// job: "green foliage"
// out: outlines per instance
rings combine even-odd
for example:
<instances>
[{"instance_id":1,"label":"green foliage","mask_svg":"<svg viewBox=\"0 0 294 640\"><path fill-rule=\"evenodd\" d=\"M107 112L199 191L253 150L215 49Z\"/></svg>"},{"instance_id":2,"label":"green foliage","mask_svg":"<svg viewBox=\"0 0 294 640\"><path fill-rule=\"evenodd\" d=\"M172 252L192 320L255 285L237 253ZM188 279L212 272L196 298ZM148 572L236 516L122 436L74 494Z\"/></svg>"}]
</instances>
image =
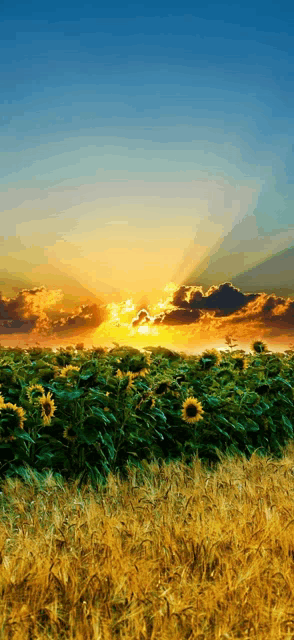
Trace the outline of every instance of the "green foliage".
<instances>
[{"instance_id":1,"label":"green foliage","mask_svg":"<svg viewBox=\"0 0 294 640\"><path fill-rule=\"evenodd\" d=\"M207 464L219 461L220 453L250 456L255 449L263 456L267 453L280 458L284 447L293 436L294 418L294 382L293 351L279 355L268 353L265 344L257 341L244 362L244 352L233 353L221 352L219 359L207 349L201 356L186 356L161 347L146 347L146 353L130 347L116 345L114 349L58 349L57 354L47 349L21 350L1 349L0 390L5 403L12 402L25 410L24 428L17 426L17 416L0 409L0 424L15 439L0 443L0 475L23 474L24 464L40 474L46 468L68 479L80 478L80 482L105 483L109 471L125 473L131 463L140 467L141 461L184 459L188 464L196 454ZM57 409L48 424L43 421L38 398L30 401L27 392L31 384L42 385L45 394L51 393ZM204 412L203 418L189 423L183 417L183 404L191 397L200 402ZM63 369L70 364L79 370ZM234 347L228 338L230 349Z\"/></svg>"}]
</instances>

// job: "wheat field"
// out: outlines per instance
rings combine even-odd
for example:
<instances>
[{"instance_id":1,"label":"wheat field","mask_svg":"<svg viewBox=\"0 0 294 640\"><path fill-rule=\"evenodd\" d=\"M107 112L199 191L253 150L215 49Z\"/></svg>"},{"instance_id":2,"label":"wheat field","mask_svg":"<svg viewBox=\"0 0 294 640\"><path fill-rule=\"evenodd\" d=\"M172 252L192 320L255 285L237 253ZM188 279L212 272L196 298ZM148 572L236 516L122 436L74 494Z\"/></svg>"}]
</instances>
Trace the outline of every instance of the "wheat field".
<instances>
[{"instance_id":1,"label":"wheat field","mask_svg":"<svg viewBox=\"0 0 294 640\"><path fill-rule=\"evenodd\" d=\"M190 467L178 461L160 465L156 460L145 464L144 471L130 466L127 481L111 473L106 485L95 489L89 484L78 490L77 482L66 482L49 472L41 480L31 471L27 482L16 477L2 480L0 499L1 514L0 529L0 639L17 640L108 640L115 638L134 640L197 640L256 638L262 640L294 638L294 548L293 535L294 447L292 442L281 461L254 455L249 459L223 457L217 466L203 465L196 455Z\"/></svg>"}]
</instances>

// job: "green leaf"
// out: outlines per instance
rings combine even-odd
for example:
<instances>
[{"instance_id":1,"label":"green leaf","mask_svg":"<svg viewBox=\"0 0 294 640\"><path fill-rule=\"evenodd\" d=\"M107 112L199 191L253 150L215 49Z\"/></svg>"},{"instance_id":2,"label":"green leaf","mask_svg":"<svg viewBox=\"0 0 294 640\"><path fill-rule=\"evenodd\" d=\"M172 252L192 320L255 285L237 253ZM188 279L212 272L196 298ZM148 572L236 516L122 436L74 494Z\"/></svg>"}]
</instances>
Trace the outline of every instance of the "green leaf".
<instances>
[{"instance_id":1,"label":"green leaf","mask_svg":"<svg viewBox=\"0 0 294 640\"><path fill-rule=\"evenodd\" d=\"M249 418L247 418L247 423L246 430L249 431L257 432L260 429L258 424L251 419Z\"/></svg>"},{"instance_id":2,"label":"green leaf","mask_svg":"<svg viewBox=\"0 0 294 640\"><path fill-rule=\"evenodd\" d=\"M84 395L84 390L82 389L67 390L63 390L55 388L53 388L53 390L57 397L64 402L68 402L67 403L79 398L83 395ZM49 385L47 385L50 389L54 386L52 385L49 387Z\"/></svg>"},{"instance_id":3,"label":"green leaf","mask_svg":"<svg viewBox=\"0 0 294 640\"><path fill-rule=\"evenodd\" d=\"M218 421L227 426L228 424L228 426L232 426L230 422L223 416L222 415L218 415L217 417Z\"/></svg>"},{"instance_id":4,"label":"green leaf","mask_svg":"<svg viewBox=\"0 0 294 640\"><path fill-rule=\"evenodd\" d=\"M101 420L105 424L109 424L110 422L110 421L103 409L93 406L91 410L93 415Z\"/></svg>"},{"instance_id":5,"label":"green leaf","mask_svg":"<svg viewBox=\"0 0 294 640\"><path fill-rule=\"evenodd\" d=\"M230 437L228 433L220 428L216 423L216 427L218 431L219 432L224 436L230 439Z\"/></svg>"},{"instance_id":6,"label":"green leaf","mask_svg":"<svg viewBox=\"0 0 294 640\"><path fill-rule=\"evenodd\" d=\"M259 416L263 414L264 413L264 409L259 405L258 405L254 407L253 406L251 410L252 412L255 416Z\"/></svg>"},{"instance_id":7,"label":"green leaf","mask_svg":"<svg viewBox=\"0 0 294 640\"><path fill-rule=\"evenodd\" d=\"M44 448L40 454L36 454L36 458L38 459L45 464L48 462L49 464L53 457L56 454L52 453Z\"/></svg>"},{"instance_id":8,"label":"green leaf","mask_svg":"<svg viewBox=\"0 0 294 640\"><path fill-rule=\"evenodd\" d=\"M106 391L104 391L104 392L97 389L94 389L90 387L89 389L87 398L90 399L95 399L105 401L106 395Z\"/></svg>"},{"instance_id":9,"label":"green leaf","mask_svg":"<svg viewBox=\"0 0 294 640\"><path fill-rule=\"evenodd\" d=\"M145 443L145 439L140 437L138 434L132 434L131 438L130 439L133 445L134 440L135 441L139 441L137 442Z\"/></svg>"},{"instance_id":10,"label":"green leaf","mask_svg":"<svg viewBox=\"0 0 294 640\"><path fill-rule=\"evenodd\" d=\"M275 381L279 381L285 384L286 385L292 390L292 386L290 382L289 382L283 378L279 376L278 375L275 379Z\"/></svg>"},{"instance_id":11,"label":"green leaf","mask_svg":"<svg viewBox=\"0 0 294 640\"><path fill-rule=\"evenodd\" d=\"M97 434L100 440L107 446L110 457L112 461L115 457L116 452L115 449L111 435L112 434L110 434L106 432L105 434Z\"/></svg>"},{"instance_id":12,"label":"green leaf","mask_svg":"<svg viewBox=\"0 0 294 640\"><path fill-rule=\"evenodd\" d=\"M150 414L149 412L148 415L150 418L152 414L152 416L156 416L161 419L166 423L167 419L165 415L159 408L155 407L153 407Z\"/></svg>"},{"instance_id":13,"label":"green leaf","mask_svg":"<svg viewBox=\"0 0 294 640\"><path fill-rule=\"evenodd\" d=\"M23 464L25 461L30 467L31 465L31 460L27 454L22 450L21 453L15 453L15 460L21 460Z\"/></svg>"},{"instance_id":14,"label":"green leaf","mask_svg":"<svg viewBox=\"0 0 294 640\"><path fill-rule=\"evenodd\" d=\"M36 443L35 442L28 433L23 430L23 429L18 428L13 431L13 435L14 435L19 438L30 442L32 443Z\"/></svg>"},{"instance_id":15,"label":"green leaf","mask_svg":"<svg viewBox=\"0 0 294 640\"><path fill-rule=\"evenodd\" d=\"M280 401L284 402L282 403L291 407L293 407L294 406L290 399L284 394L282 394L279 390L277 394L277 395Z\"/></svg>"},{"instance_id":16,"label":"green leaf","mask_svg":"<svg viewBox=\"0 0 294 640\"><path fill-rule=\"evenodd\" d=\"M164 437L158 430L154 428L154 432L162 439L160 440L164 440Z\"/></svg>"},{"instance_id":17,"label":"green leaf","mask_svg":"<svg viewBox=\"0 0 294 640\"><path fill-rule=\"evenodd\" d=\"M245 432L246 430L245 426L238 421L234 421L234 426L238 431Z\"/></svg>"},{"instance_id":18,"label":"green leaf","mask_svg":"<svg viewBox=\"0 0 294 640\"><path fill-rule=\"evenodd\" d=\"M263 410L263 412L270 409L270 405L264 401L262 399L259 404L259 408L260 406Z\"/></svg>"},{"instance_id":19,"label":"green leaf","mask_svg":"<svg viewBox=\"0 0 294 640\"><path fill-rule=\"evenodd\" d=\"M98 434L97 429L91 426L84 426L84 428L83 429L79 431L79 438L82 442L86 442L88 444L92 444L97 441L98 437Z\"/></svg>"},{"instance_id":20,"label":"green leaf","mask_svg":"<svg viewBox=\"0 0 294 640\"><path fill-rule=\"evenodd\" d=\"M220 398L212 395L213 396L207 396L205 393L204 396L207 402L210 407L215 408L220 406L221 402Z\"/></svg>"},{"instance_id":21,"label":"green leaf","mask_svg":"<svg viewBox=\"0 0 294 640\"><path fill-rule=\"evenodd\" d=\"M293 426L288 417L282 414L282 421L285 427L286 427L286 431L289 436L293 436Z\"/></svg>"},{"instance_id":22,"label":"green leaf","mask_svg":"<svg viewBox=\"0 0 294 640\"><path fill-rule=\"evenodd\" d=\"M247 449L251 455L252 454L253 454L256 449L256 447L254 447L251 445L246 445Z\"/></svg>"},{"instance_id":23,"label":"green leaf","mask_svg":"<svg viewBox=\"0 0 294 640\"><path fill-rule=\"evenodd\" d=\"M243 425L235 419L233 418L231 418L231 421L230 426L234 428L236 431L243 432L243 434L246 430L245 426Z\"/></svg>"},{"instance_id":24,"label":"green leaf","mask_svg":"<svg viewBox=\"0 0 294 640\"><path fill-rule=\"evenodd\" d=\"M107 383L106 378L100 375L100 377L98 374L96 381L97 379L97 386L99 385L103 387L104 385L105 387Z\"/></svg>"},{"instance_id":25,"label":"green leaf","mask_svg":"<svg viewBox=\"0 0 294 640\"><path fill-rule=\"evenodd\" d=\"M248 405L252 405L253 404L259 399L259 395L255 392L250 392L245 394L244 393L243 399L244 397L243 403Z\"/></svg>"}]
</instances>

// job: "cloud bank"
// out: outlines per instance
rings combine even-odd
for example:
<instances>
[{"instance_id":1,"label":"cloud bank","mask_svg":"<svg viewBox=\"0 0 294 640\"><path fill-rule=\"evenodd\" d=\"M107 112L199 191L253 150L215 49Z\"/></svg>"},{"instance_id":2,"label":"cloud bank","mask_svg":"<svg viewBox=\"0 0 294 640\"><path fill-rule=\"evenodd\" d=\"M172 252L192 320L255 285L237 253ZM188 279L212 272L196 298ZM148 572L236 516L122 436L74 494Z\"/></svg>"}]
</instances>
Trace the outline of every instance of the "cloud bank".
<instances>
[{"instance_id":1,"label":"cloud bank","mask_svg":"<svg viewBox=\"0 0 294 640\"><path fill-rule=\"evenodd\" d=\"M26 336L45 339L50 342L75 339L82 335L86 338L115 336L116 327L122 330L125 341L131 343L132 336L148 335L157 335L159 344L164 342L166 335L176 342L179 338L188 345L192 344L191 337L197 337L202 344L204 340L210 341L229 331L248 339L259 331L260 337L264 336L280 338L294 335L294 299L263 293L245 293L228 281L220 285L210 287L205 294L200 286L172 285L168 297L152 308L145 295L135 307L129 300L124 303L126 311L122 311L122 304L82 304L69 312L62 309L60 303L64 295L61 289L50 290L43 286L30 289L22 289L16 296L11 298L0 296L0 337ZM159 306L160 312L155 311Z\"/></svg>"}]
</instances>

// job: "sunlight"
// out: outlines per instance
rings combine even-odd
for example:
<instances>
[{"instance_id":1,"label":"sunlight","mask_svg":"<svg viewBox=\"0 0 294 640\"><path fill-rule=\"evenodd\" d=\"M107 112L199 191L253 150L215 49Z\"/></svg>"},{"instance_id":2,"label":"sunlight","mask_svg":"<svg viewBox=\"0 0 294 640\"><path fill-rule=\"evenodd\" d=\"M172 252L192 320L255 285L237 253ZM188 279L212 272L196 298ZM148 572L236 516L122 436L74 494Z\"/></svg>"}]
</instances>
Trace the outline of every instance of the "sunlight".
<instances>
[{"instance_id":1,"label":"sunlight","mask_svg":"<svg viewBox=\"0 0 294 640\"><path fill-rule=\"evenodd\" d=\"M138 333L142 334L147 335L151 332L150 331L149 327L145 325L146 326L140 326L137 331L138 331Z\"/></svg>"}]
</instances>

